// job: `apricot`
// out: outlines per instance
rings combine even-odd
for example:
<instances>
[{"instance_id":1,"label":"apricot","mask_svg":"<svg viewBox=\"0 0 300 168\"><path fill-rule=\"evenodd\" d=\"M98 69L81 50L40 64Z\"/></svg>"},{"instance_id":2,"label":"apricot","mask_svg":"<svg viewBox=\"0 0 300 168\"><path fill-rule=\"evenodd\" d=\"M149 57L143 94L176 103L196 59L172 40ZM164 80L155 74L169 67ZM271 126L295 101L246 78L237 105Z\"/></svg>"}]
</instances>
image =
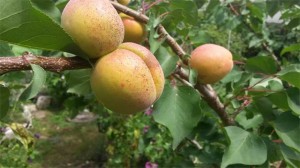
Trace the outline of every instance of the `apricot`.
<instances>
[{"instance_id":1,"label":"apricot","mask_svg":"<svg viewBox=\"0 0 300 168\"><path fill-rule=\"evenodd\" d=\"M233 67L233 63L232 56L231 52L225 48L221 46L213 44L205 44L198 47L191 53L190 66L197 71L198 75L198 81L203 84L212 84L220 80L230 72Z\"/></svg>"},{"instance_id":2,"label":"apricot","mask_svg":"<svg viewBox=\"0 0 300 168\"><path fill-rule=\"evenodd\" d=\"M123 114L132 114L144 110L150 106L161 96L164 86L164 75L161 66L153 54L146 48L138 44L128 42L122 44L114 51L99 59L96 63L91 76L91 88L97 99L107 108L115 112Z\"/></svg>"},{"instance_id":3,"label":"apricot","mask_svg":"<svg viewBox=\"0 0 300 168\"><path fill-rule=\"evenodd\" d=\"M147 33L146 30L145 25L135 20L134 18L123 13L121 13L119 14L121 18L124 25L125 31L124 42L129 42L140 43L144 41L146 37Z\"/></svg>"},{"instance_id":4,"label":"apricot","mask_svg":"<svg viewBox=\"0 0 300 168\"><path fill-rule=\"evenodd\" d=\"M130 0L118 0L118 4L119 3L126 6L130 3Z\"/></svg>"},{"instance_id":5,"label":"apricot","mask_svg":"<svg viewBox=\"0 0 300 168\"><path fill-rule=\"evenodd\" d=\"M122 43L124 36L124 27L121 19L117 12L109 0L70 0L65 7L62 13L61 20L61 24L65 31L71 36L74 41L82 50L88 54L90 58L98 58L108 53L113 51Z\"/></svg>"}]
</instances>

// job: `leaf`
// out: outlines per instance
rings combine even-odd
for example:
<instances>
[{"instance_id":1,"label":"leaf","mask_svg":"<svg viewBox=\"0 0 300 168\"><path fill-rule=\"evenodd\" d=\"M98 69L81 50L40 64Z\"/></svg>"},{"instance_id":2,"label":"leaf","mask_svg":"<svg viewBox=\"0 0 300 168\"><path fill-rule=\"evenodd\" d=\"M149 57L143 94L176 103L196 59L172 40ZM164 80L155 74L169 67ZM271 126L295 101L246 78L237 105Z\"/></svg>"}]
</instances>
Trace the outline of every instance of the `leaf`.
<instances>
[{"instance_id":1,"label":"leaf","mask_svg":"<svg viewBox=\"0 0 300 168\"><path fill-rule=\"evenodd\" d=\"M277 72L277 67L276 62L270 57L262 56L259 56L255 57L248 59L245 66L248 71L255 72L259 72L269 74L273 74Z\"/></svg>"},{"instance_id":2,"label":"leaf","mask_svg":"<svg viewBox=\"0 0 300 168\"><path fill-rule=\"evenodd\" d=\"M41 67L39 65L31 64L31 67L33 71L33 76L30 84L22 93L19 98L19 100L27 100L32 98L35 97L42 88L45 83L46 79L46 71Z\"/></svg>"},{"instance_id":3,"label":"leaf","mask_svg":"<svg viewBox=\"0 0 300 168\"><path fill-rule=\"evenodd\" d=\"M42 50L31 48L29 48L17 45L11 45L12 47L12 53L13 51L14 55L19 56L24 54L24 51L31 53L34 55L42 55Z\"/></svg>"},{"instance_id":4,"label":"leaf","mask_svg":"<svg viewBox=\"0 0 300 168\"><path fill-rule=\"evenodd\" d=\"M29 0L0 0L0 40L5 41L23 46L42 49L49 50L56 50L70 52L75 54L79 52L78 48L74 43L67 33L65 33L58 23L54 22L51 18L43 13L35 7L34 8Z\"/></svg>"},{"instance_id":5,"label":"leaf","mask_svg":"<svg viewBox=\"0 0 300 168\"><path fill-rule=\"evenodd\" d=\"M277 74L280 79L284 80L297 87L300 88L300 64L294 64L290 65L286 67L279 72Z\"/></svg>"},{"instance_id":6,"label":"leaf","mask_svg":"<svg viewBox=\"0 0 300 168\"><path fill-rule=\"evenodd\" d=\"M168 16L171 16L177 20L180 21L184 21L182 22L186 23L193 25L196 25L197 21L197 17L198 15L196 6L197 6L193 0L174 0L170 1L170 15Z\"/></svg>"},{"instance_id":7,"label":"leaf","mask_svg":"<svg viewBox=\"0 0 300 168\"><path fill-rule=\"evenodd\" d=\"M0 57L3 56L14 56L14 53L12 52L12 48L10 47L8 43L1 41L0 42Z\"/></svg>"},{"instance_id":8,"label":"leaf","mask_svg":"<svg viewBox=\"0 0 300 168\"><path fill-rule=\"evenodd\" d=\"M56 7L54 2L50 0L30 0L33 6L34 7L42 12L51 18L58 23L60 23L60 18L61 14L59 9Z\"/></svg>"},{"instance_id":9,"label":"leaf","mask_svg":"<svg viewBox=\"0 0 300 168\"><path fill-rule=\"evenodd\" d=\"M236 116L235 120L242 126L244 127L242 128L248 129L252 128L256 128L262 124L263 122L263 116L260 114L255 114L250 118L251 117L247 117L247 113L248 112L244 111L240 113Z\"/></svg>"},{"instance_id":10,"label":"leaf","mask_svg":"<svg viewBox=\"0 0 300 168\"><path fill-rule=\"evenodd\" d=\"M300 89L296 88L289 88L286 93L287 93L287 101L290 108L293 112L299 116L300 116Z\"/></svg>"},{"instance_id":11,"label":"leaf","mask_svg":"<svg viewBox=\"0 0 300 168\"><path fill-rule=\"evenodd\" d=\"M299 51L300 51L300 43L298 44L293 44L284 48L280 53L281 56L286 53L288 52Z\"/></svg>"},{"instance_id":12,"label":"leaf","mask_svg":"<svg viewBox=\"0 0 300 168\"><path fill-rule=\"evenodd\" d=\"M8 88L3 86L3 85L0 84L0 120L4 118L6 115L9 109L9 100L10 92Z\"/></svg>"},{"instance_id":13,"label":"leaf","mask_svg":"<svg viewBox=\"0 0 300 168\"><path fill-rule=\"evenodd\" d=\"M91 69L82 69L80 70L75 70L68 72L66 78L68 85L69 89L67 91L68 93L72 93L76 94L80 96L82 95L86 95L86 94L91 92L90 83Z\"/></svg>"},{"instance_id":14,"label":"leaf","mask_svg":"<svg viewBox=\"0 0 300 168\"><path fill-rule=\"evenodd\" d=\"M291 167L297 168L300 167L300 153L295 151L291 149L285 145L284 144L280 144L280 146L281 152L285 162Z\"/></svg>"},{"instance_id":15,"label":"leaf","mask_svg":"<svg viewBox=\"0 0 300 168\"><path fill-rule=\"evenodd\" d=\"M8 125L12 130L17 139L22 143L24 147L27 151L33 147L34 143L34 139L33 137L27 129L21 124L15 123L11 123L13 124Z\"/></svg>"},{"instance_id":16,"label":"leaf","mask_svg":"<svg viewBox=\"0 0 300 168\"><path fill-rule=\"evenodd\" d=\"M184 138L191 133L193 128L197 125L201 117L200 101L200 97L199 93L192 88L187 86L174 86L167 82L165 85L164 91L160 99L155 103L153 116L155 121L167 127L170 131L173 138L173 149L175 149Z\"/></svg>"},{"instance_id":17,"label":"leaf","mask_svg":"<svg viewBox=\"0 0 300 168\"><path fill-rule=\"evenodd\" d=\"M263 21L264 14L263 13L262 9L259 7L254 4L256 3L250 2L252 3L247 3L247 6L250 11L251 15L252 15L261 21Z\"/></svg>"},{"instance_id":18,"label":"leaf","mask_svg":"<svg viewBox=\"0 0 300 168\"><path fill-rule=\"evenodd\" d=\"M270 138L266 136L262 136L262 138L264 141L267 147L267 152L268 162L271 163L275 162L279 160L282 160L282 155L279 147L277 143L273 142L272 142L271 138Z\"/></svg>"},{"instance_id":19,"label":"leaf","mask_svg":"<svg viewBox=\"0 0 300 168\"><path fill-rule=\"evenodd\" d=\"M68 0L58 0L58 2L57 0L55 4L57 8L61 11L63 11L63 10L65 6L68 2Z\"/></svg>"},{"instance_id":20,"label":"leaf","mask_svg":"<svg viewBox=\"0 0 300 168\"><path fill-rule=\"evenodd\" d=\"M227 134L230 140L230 144L228 148L225 152L222 159L221 168L225 168L229 165L235 164L254 165L258 165L262 164L266 161L267 157L267 149L266 145L262 139L258 136L248 132L238 127L234 126L230 126L225 128Z\"/></svg>"},{"instance_id":21,"label":"leaf","mask_svg":"<svg viewBox=\"0 0 300 168\"><path fill-rule=\"evenodd\" d=\"M282 92L278 92L274 93L268 95L267 98L275 105L280 108L284 110L286 110L290 109L288 103L287 99L287 95L283 90Z\"/></svg>"},{"instance_id":22,"label":"leaf","mask_svg":"<svg viewBox=\"0 0 300 168\"><path fill-rule=\"evenodd\" d=\"M276 132L281 139L283 140L284 144L300 152L300 137L299 139L300 133L300 121L299 117L294 116L292 113L288 112L285 112L280 114L274 123L274 127Z\"/></svg>"},{"instance_id":23,"label":"leaf","mask_svg":"<svg viewBox=\"0 0 300 168\"><path fill-rule=\"evenodd\" d=\"M159 37L159 36L156 31L156 26L160 23L160 19L158 18L152 17L151 16L147 25L148 28L150 33L149 32L149 37L150 51L153 53L155 53L161 46L164 41L165 41L166 37Z\"/></svg>"},{"instance_id":24,"label":"leaf","mask_svg":"<svg viewBox=\"0 0 300 168\"><path fill-rule=\"evenodd\" d=\"M166 77L168 76L175 70L178 59L179 58L165 47L164 46L160 46L155 55L159 62L163 70L164 74Z\"/></svg>"},{"instance_id":25,"label":"leaf","mask_svg":"<svg viewBox=\"0 0 300 168\"><path fill-rule=\"evenodd\" d=\"M251 103L247 108L246 106L246 111L251 111L254 115L257 114L261 114L263 117L265 121L275 120L275 115L273 114L273 110L272 106L273 106L272 102L265 97L258 97L253 99L253 103Z\"/></svg>"},{"instance_id":26,"label":"leaf","mask_svg":"<svg viewBox=\"0 0 300 168\"><path fill-rule=\"evenodd\" d=\"M195 69L191 69L190 67L189 72L189 77L188 75L189 79L189 82L194 86L195 86L197 82L198 73Z\"/></svg>"}]
</instances>

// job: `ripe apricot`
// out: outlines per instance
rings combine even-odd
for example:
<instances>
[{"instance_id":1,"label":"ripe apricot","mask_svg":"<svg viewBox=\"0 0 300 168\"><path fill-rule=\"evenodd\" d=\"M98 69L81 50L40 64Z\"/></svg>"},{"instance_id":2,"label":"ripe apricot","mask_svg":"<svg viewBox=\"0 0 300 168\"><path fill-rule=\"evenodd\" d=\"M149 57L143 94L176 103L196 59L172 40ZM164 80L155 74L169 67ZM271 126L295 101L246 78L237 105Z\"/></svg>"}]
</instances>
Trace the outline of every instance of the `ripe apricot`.
<instances>
[{"instance_id":1,"label":"ripe apricot","mask_svg":"<svg viewBox=\"0 0 300 168\"><path fill-rule=\"evenodd\" d=\"M153 54L146 48L140 45L133 43L123 43L114 51L99 59L96 64L91 77L91 87L95 95L100 102L109 109L115 112L123 114L132 114L145 109L152 105L160 96L162 93L164 85L164 77L162 69L159 63Z\"/></svg>"},{"instance_id":2,"label":"ripe apricot","mask_svg":"<svg viewBox=\"0 0 300 168\"><path fill-rule=\"evenodd\" d=\"M121 18L124 25L125 30L124 41L125 42L129 42L140 43L144 41L146 37L147 33L146 30L145 25L135 20L134 18L123 13L121 13L119 14Z\"/></svg>"},{"instance_id":3,"label":"ripe apricot","mask_svg":"<svg viewBox=\"0 0 300 168\"><path fill-rule=\"evenodd\" d=\"M211 84L216 82L220 80L230 72L233 67L233 63L232 56L231 52L225 48L221 46L213 44L205 44L198 47L191 53L190 66L197 71L198 75L198 81L203 84Z\"/></svg>"},{"instance_id":4,"label":"ripe apricot","mask_svg":"<svg viewBox=\"0 0 300 168\"><path fill-rule=\"evenodd\" d=\"M90 58L98 58L108 53L113 51L122 43L124 36L124 27L122 21L117 12L109 0L70 0L67 4L62 13L61 20L61 24L65 31L71 36L74 41L82 50L88 54Z\"/></svg>"}]
</instances>

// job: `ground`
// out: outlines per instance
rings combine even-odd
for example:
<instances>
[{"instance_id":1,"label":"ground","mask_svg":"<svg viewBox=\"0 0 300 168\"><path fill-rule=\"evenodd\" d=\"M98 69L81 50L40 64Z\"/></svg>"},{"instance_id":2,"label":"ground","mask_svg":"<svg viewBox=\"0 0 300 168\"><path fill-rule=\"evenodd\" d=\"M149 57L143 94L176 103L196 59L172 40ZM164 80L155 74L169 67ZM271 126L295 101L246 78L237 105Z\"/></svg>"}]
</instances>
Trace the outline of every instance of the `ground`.
<instances>
[{"instance_id":1,"label":"ground","mask_svg":"<svg viewBox=\"0 0 300 168\"><path fill-rule=\"evenodd\" d=\"M90 113L83 113L73 120L68 119L66 116L56 114L60 112L52 112L45 110L38 110L32 113L34 117L33 122L33 127L31 130L34 134L36 138L35 152L36 154L29 166L34 168L47 167L53 167L57 168L62 167L101 167L105 159L105 151L104 142L105 137L99 133L94 115Z\"/></svg>"}]
</instances>

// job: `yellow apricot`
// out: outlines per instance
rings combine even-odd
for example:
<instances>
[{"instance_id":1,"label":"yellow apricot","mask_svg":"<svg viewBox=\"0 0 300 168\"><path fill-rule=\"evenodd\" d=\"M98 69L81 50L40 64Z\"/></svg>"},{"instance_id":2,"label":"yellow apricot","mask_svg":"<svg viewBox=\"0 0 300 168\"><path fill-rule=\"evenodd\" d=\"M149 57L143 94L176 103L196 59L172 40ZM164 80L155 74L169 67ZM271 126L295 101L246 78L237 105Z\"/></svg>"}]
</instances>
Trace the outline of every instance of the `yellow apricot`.
<instances>
[{"instance_id":1,"label":"yellow apricot","mask_svg":"<svg viewBox=\"0 0 300 168\"><path fill-rule=\"evenodd\" d=\"M123 13L121 13L119 14L121 18L124 25L125 31L124 42L129 42L140 43L144 41L146 37L147 33L146 30L145 25L135 20L134 18Z\"/></svg>"},{"instance_id":2,"label":"yellow apricot","mask_svg":"<svg viewBox=\"0 0 300 168\"><path fill-rule=\"evenodd\" d=\"M122 21L117 12L109 0L70 0L65 7L62 13L61 20L61 24L65 31L71 36L74 41L82 50L88 54L90 58L98 58L108 53L113 51L122 43L124 36L124 27Z\"/></svg>"},{"instance_id":3,"label":"yellow apricot","mask_svg":"<svg viewBox=\"0 0 300 168\"><path fill-rule=\"evenodd\" d=\"M230 72L233 67L233 63L232 56L231 52L225 48L221 46L213 44L205 44L198 47L191 53L190 66L197 71L198 75L198 81L203 84L211 84L216 82L220 80Z\"/></svg>"},{"instance_id":4,"label":"yellow apricot","mask_svg":"<svg viewBox=\"0 0 300 168\"><path fill-rule=\"evenodd\" d=\"M164 84L164 76L161 67L153 54L146 48L140 45L132 43L124 43L119 46L119 48L99 59L96 64L91 77L91 87L97 99L107 108L115 112L123 114L132 114L144 110L153 104L160 96L163 90Z\"/></svg>"}]
</instances>

